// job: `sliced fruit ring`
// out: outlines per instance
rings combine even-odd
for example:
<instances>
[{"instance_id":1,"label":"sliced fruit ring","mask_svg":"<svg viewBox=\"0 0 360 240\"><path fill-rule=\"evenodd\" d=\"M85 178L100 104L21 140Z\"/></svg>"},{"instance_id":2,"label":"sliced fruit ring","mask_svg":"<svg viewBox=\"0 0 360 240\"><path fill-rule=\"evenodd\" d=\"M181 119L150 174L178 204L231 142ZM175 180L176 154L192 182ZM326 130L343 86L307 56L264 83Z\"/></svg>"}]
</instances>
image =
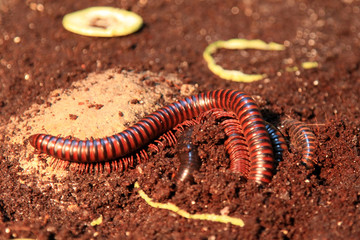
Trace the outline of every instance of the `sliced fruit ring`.
<instances>
[{"instance_id":1,"label":"sliced fruit ring","mask_svg":"<svg viewBox=\"0 0 360 240\"><path fill-rule=\"evenodd\" d=\"M121 9L117 8L109 7L91 7L71 13L64 16L62 23L65 29L71 32L73 32L81 35L97 37L112 37L128 35L135 32L141 28L143 21L141 17L135 13Z\"/></svg>"}]
</instances>

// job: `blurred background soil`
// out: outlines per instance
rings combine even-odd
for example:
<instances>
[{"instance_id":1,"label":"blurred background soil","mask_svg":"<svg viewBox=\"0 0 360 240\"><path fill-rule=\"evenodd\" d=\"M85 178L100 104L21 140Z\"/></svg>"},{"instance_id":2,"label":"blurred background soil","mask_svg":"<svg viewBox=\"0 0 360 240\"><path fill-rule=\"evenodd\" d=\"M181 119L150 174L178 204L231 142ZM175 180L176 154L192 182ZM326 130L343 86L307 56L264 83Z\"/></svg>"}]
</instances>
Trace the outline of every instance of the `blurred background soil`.
<instances>
[{"instance_id":1,"label":"blurred background soil","mask_svg":"<svg viewBox=\"0 0 360 240\"><path fill-rule=\"evenodd\" d=\"M309 1L304 0L232 1L143 0L135 1L96 0L92 1L0 0L0 238L67 239L313 239L358 239L360 235L360 20L360 0ZM66 170L65 177L52 176L44 178L45 173L38 170L27 171L19 162L32 162L36 154L29 152L27 141L23 141L33 129L16 127L25 121L30 121L37 113L27 114L34 104L51 107L50 98L55 91L64 94L77 88L76 84L94 73L100 74L109 69L118 73L129 72L142 75L147 71L159 82L166 83L169 89L168 100L159 100L153 107L161 106L183 96L182 85L189 84L197 93L221 88L237 89L252 95L259 105L266 119L274 123L287 116L309 123L317 136L317 158L319 165L314 171L308 170L299 163L301 156L296 150L285 154L284 161L280 162L272 182L265 186L243 181L241 176L228 171L229 162L224 149L224 136L215 123L210 121L196 131L198 148L206 158L193 183L179 184L175 187L172 178L180 165L174 147L166 147L147 161L128 171L96 174L80 174ZM129 36L114 38L96 38L80 36L66 31L61 23L64 14L92 6L113 6L133 11L144 18L143 29ZM266 73L269 77L253 83L240 83L223 80L211 73L202 57L205 47L212 42L233 38L258 39L285 44L285 51L277 52L254 50L219 50L214 55L217 62L226 69L240 69L247 73ZM192 213L221 213L244 219L244 228L228 224L186 219L168 211L150 207L137 193L134 184L138 180L142 189L157 201L171 202ZM308 61L317 61L319 68L303 69L300 64ZM90 224L101 216L103 220L98 226ZM299 71L287 72L285 68L298 66ZM39 164L48 165L47 161L40 157ZM23 140L15 143L14 139L19 136ZM90 138L93 130L87 130ZM122 111L122 103L117 110Z\"/></svg>"}]
</instances>

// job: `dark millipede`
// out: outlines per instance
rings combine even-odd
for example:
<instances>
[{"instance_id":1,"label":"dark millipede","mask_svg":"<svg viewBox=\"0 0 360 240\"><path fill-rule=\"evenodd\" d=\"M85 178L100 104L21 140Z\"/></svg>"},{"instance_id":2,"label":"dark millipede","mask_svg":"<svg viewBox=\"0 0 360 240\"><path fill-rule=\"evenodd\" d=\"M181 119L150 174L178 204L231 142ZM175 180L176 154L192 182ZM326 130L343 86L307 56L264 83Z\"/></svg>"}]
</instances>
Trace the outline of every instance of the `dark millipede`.
<instances>
[{"instance_id":1,"label":"dark millipede","mask_svg":"<svg viewBox=\"0 0 360 240\"><path fill-rule=\"evenodd\" d=\"M309 168L313 168L316 163L317 163L315 159L314 160L315 152L315 141L316 139L314 134L310 128L303 123L297 120L293 119L287 119L282 122L282 124L287 131L288 131L290 139L295 141L294 142L294 146L301 149L302 153L302 162L305 166Z\"/></svg>"},{"instance_id":2,"label":"dark millipede","mask_svg":"<svg viewBox=\"0 0 360 240\"><path fill-rule=\"evenodd\" d=\"M271 141L273 146L275 159L278 161L281 161L282 159L283 152L286 150L288 150L288 145L287 147L286 141L282 133L273 125L267 122L266 123L266 127L270 136Z\"/></svg>"},{"instance_id":3,"label":"dark millipede","mask_svg":"<svg viewBox=\"0 0 360 240\"><path fill-rule=\"evenodd\" d=\"M186 181L193 181L193 175L192 177L193 172L200 169L201 163L200 157L199 157L197 148L198 147L193 144L192 137L194 126L191 126L182 132L182 134L178 139L177 146L177 150L178 156L180 160L180 165L179 170L175 178L176 178L177 181L185 182Z\"/></svg>"},{"instance_id":4,"label":"dark millipede","mask_svg":"<svg viewBox=\"0 0 360 240\"><path fill-rule=\"evenodd\" d=\"M165 132L173 128L178 124L186 120L191 119L211 109L218 108L234 112L242 128L245 141L248 147L250 164L248 179L260 182L267 183L271 181L274 165L274 155L271 141L260 111L254 100L248 95L242 92L231 90L215 90L188 97L161 108L153 113L147 116L132 126L121 132L107 137L96 139L81 140L59 137L43 134L36 134L31 136L29 140L32 146L40 151L56 158L85 165L89 163L106 163L126 156L141 149Z\"/></svg>"}]
</instances>

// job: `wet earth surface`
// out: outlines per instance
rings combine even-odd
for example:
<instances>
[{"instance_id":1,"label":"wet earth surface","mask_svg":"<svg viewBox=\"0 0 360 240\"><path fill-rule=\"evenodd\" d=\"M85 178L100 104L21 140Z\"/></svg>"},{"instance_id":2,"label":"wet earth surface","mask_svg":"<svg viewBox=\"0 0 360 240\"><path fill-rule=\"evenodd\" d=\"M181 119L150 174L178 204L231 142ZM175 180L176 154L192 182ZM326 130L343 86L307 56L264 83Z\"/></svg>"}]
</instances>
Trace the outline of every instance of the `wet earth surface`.
<instances>
[{"instance_id":1,"label":"wet earth surface","mask_svg":"<svg viewBox=\"0 0 360 240\"><path fill-rule=\"evenodd\" d=\"M99 73L112 68L140 73L148 70L154 73L176 74L183 84L196 84L199 92L223 88L241 90L253 96L262 111L264 118L275 124L282 118L291 117L309 124L316 135L316 159L319 165L314 169L307 169L300 163L301 153L297 151L285 152L283 161L278 164L271 183L263 185L244 180L240 174L229 171L229 160L224 148L225 135L216 121L208 121L194 129L195 143L203 161L199 171L195 172L193 183L175 183L173 178L179 166L175 146L166 146L148 160L127 171L95 174L81 174L69 171L68 175L61 179L53 178L40 185L39 174L24 175L19 156L28 143L12 144L9 132L2 127L0 135L0 238L65 239L328 239L357 239L360 235L360 57L360 2L355 0L308 1L280 0L262 1L189 1L185 0L133 1L40 1L0 0L0 124L5 127L12 117L20 117L33 103L44 104L51 91L60 88L65 89L94 72ZM96 38L80 36L66 31L61 24L64 14L90 6L94 6L113 6L133 11L143 17L144 25L139 31L129 36L114 38ZM260 39L266 42L276 42L286 45L285 51L237 50L219 50L213 55L217 62L226 69L239 69L247 73L265 73L269 77L252 83L241 83L223 80L210 72L202 56L205 47L212 42L232 38ZM240 218L245 222L244 227L216 222L188 219L169 211L151 207L141 198L134 187L135 181L155 201L165 203L170 202L191 213L214 213ZM286 67L294 67L310 61L319 63L318 68L286 71ZM179 93L181 87L177 84L169 86ZM102 221L93 224L102 215Z\"/></svg>"}]
</instances>

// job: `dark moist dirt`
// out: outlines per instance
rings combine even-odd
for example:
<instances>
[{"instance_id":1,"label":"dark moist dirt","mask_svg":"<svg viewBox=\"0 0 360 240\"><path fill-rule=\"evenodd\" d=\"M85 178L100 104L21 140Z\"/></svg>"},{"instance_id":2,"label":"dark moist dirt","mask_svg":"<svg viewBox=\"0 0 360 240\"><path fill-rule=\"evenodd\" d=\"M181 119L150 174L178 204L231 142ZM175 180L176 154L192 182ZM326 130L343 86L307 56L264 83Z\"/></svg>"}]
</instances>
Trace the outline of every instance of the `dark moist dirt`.
<instances>
[{"instance_id":1,"label":"dark moist dirt","mask_svg":"<svg viewBox=\"0 0 360 240\"><path fill-rule=\"evenodd\" d=\"M311 124L318 139L316 152L319 165L315 170L308 170L299 163L301 155L295 151L285 153L270 184L262 186L246 181L239 175L228 171L229 163L223 144L225 137L215 122L206 122L202 130L195 131L199 151L204 161L199 172L194 174L194 183L175 184L172 179L176 173L179 163L174 147L166 147L147 162L123 173L83 174L72 173L62 181L51 181L40 188L37 184L37 176L18 176L22 171L17 161L10 161L9 157L23 150L25 145L16 146L9 144L9 139L0 132L0 238L67 239L326 239L358 239L360 235L360 68L360 2L355 0L303 1L184 1L180 0L136 1L41 1L1 0L0 5L0 124L6 124L11 116L20 116L32 103L44 103L50 91L60 87L67 88L72 82L82 79L92 72L99 72L113 67L140 72L147 70L154 72L175 73L185 83L197 83L201 91L222 88L238 89L253 95L268 120L275 123L278 119L289 116ZM145 25L139 32L122 38L93 38L76 35L63 29L60 23L64 14L90 6L114 6L134 11L143 17ZM221 80L209 71L202 57L203 50L210 42L238 37L283 43L287 46L286 51L274 52L250 50L220 50L214 56L223 67L230 69L241 69L247 73L267 73L267 79L247 84ZM229 224L187 219L168 211L150 207L137 193L134 184L138 180L140 187L156 201L173 203L191 213L222 213L243 219L246 224L243 228ZM294 72L283 71L287 66L297 66L306 61L318 61L319 68ZM91 222L102 215L104 219L100 225L90 226Z\"/></svg>"}]
</instances>

